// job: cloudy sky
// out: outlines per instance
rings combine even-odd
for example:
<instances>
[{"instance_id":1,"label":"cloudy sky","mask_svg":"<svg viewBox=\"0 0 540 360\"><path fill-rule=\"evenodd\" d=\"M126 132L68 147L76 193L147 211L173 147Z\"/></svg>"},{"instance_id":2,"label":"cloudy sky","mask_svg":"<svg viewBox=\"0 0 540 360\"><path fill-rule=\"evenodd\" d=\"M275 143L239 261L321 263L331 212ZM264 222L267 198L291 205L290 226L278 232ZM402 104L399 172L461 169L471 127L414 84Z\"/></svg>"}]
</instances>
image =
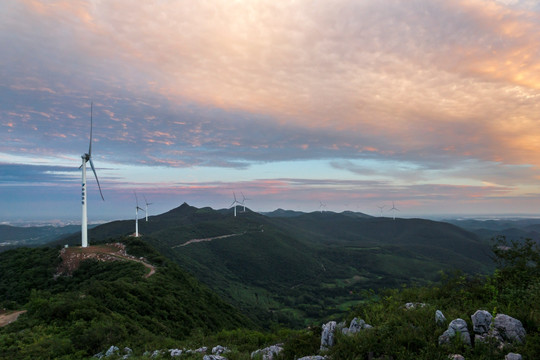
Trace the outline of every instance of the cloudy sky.
<instances>
[{"instance_id":1,"label":"cloudy sky","mask_svg":"<svg viewBox=\"0 0 540 360\"><path fill-rule=\"evenodd\" d=\"M0 3L0 222L27 219L79 219L81 155L88 151L91 102L94 126L92 154L105 199L101 201L95 179L89 177L89 221L132 218L135 208L134 191L151 202L150 212L159 214L185 202L198 207L228 208L235 194L248 197L247 206L259 212L282 208L316 212L322 201L332 211L353 210L377 216L382 205L387 216L393 200L403 217L455 214L540 214L540 7L536 1L502 0L294 0L207 0L193 1L159 0L134 3L129 0L5 0Z\"/></svg>"}]
</instances>

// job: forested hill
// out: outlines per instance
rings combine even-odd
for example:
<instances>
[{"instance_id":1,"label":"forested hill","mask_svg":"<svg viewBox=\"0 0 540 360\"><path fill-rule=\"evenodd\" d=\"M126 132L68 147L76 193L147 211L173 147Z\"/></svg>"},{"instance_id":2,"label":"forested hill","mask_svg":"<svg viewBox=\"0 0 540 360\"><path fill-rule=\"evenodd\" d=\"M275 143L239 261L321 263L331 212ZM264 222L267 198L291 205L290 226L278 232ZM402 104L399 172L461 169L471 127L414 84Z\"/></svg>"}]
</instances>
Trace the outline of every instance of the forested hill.
<instances>
[{"instance_id":1,"label":"forested hill","mask_svg":"<svg viewBox=\"0 0 540 360\"><path fill-rule=\"evenodd\" d=\"M163 214L149 217L149 221L139 220L139 230L144 240L209 286L221 296L254 318L267 322L272 320L300 326L310 319L318 319L345 311L353 304L362 300L362 291L399 286L405 283L425 283L438 280L440 270L450 272L457 269L471 273L486 273L491 269L490 246L473 234L450 224L419 219L394 219L349 212L342 213L318 212L311 213L269 217L238 207L237 217L233 216L233 209L215 210L208 208L197 208L184 204ZM90 243L133 234L136 222L129 220L103 224L89 231ZM58 243L79 244L80 240L78 236L73 236Z\"/></svg>"},{"instance_id":2,"label":"forested hill","mask_svg":"<svg viewBox=\"0 0 540 360\"><path fill-rule=\"evenodd\" d=\"M102 261L85 260L71 276L55 276L60 261L58 248L21 248L0 253L0 308L16 310L28 310L15 323L0 329L0 359L40 358L40 354L45 353L54 358L65 356L69 358L89 357L113 344L131 347L141 352L157 344L162 347L166 344L185 338L194 333L210 333L225 329L255 326L247 318L173 263L139 240L135 239L124 239L129 254L137 257L143 257L158 269L151 277L144 277L146 270L143 264L133 261Z\"/></svg>"}]
</instances>

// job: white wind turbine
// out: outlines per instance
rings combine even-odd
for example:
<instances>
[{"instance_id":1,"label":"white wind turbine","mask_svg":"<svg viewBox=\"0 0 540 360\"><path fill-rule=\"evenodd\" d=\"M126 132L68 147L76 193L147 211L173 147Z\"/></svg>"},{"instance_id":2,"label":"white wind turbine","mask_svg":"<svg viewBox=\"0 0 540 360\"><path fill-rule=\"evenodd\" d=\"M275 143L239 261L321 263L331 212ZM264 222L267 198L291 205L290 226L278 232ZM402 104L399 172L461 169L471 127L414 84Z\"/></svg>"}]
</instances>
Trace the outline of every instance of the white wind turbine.
<instances>
[{"instance_id":1,"label":"white wind turbine","mask_svg":"<svg viewBox=\"0 0 540 360\"><path fill-rule=\"evenodd\" d=\"M134 193L136 200L136 214L135 233L135 237L139 237L138 224L138 214L139 210L144 211L144 209L140 208L138 204L138 199L136 194L134 191Z\"/></svg>"},{"instance_id":2,"label":"white wind turbine","mask_svg":"<svg viewBox=\"0 0 540 360\"><path fill-rule=\"evenodd\" d=\"M384 210L385 205L381 205L383 206L377 206L380 210L380 215L382 218L383 212L383 208Z\"/></svg>"},{"instance_id":3,"label":"white wind turbine","mask_svg":"<svg viewBox=\"0 0 540 360\"><path fill-rule=\"evenodd\" d=\"M146 222L148 222L148 206L151 205L152 205L152 203L148 203L146 197L143 195L145 202L145 208Z\"/></svg>"},{"instance_id":4,"label":"white wind turbine","mask_svg":"<svg viewBox=\"0 0 540 360\"><path fill-rule=\"evenodd\" d=\"M320 201L320 204L319 209L321 213L323 212L326 207L326 204Z\"/></svg>"},{"instance_id":5,"label":"white wind turbine","mask_svg":"<svg viewBox=\"0 0 540 360\"><path fill-rule=\"evenodd\" d=\"M395 211L399 211L399 209L395 207L394 200L392 203L392 208L388 211L392 211L393 215L393 220L395 220Z\"/></svg>"},{"instance_id":6,"label":"white wind turbine","mask_svg":"<svg viewBox=\"0 0 540 360\"><path fill-rule=\"evenodd\" d=\"M104 199L100 186L96 171L91 158L92 142L93 113L93 103L91 103L91 120L90 137L89 148L88 153L86 153L81 156L82 160L82 164L80 168L82 169L82 211L81 234L81 245L83 248L88 246L87 221L87 205L86 182L86 163L89 162L96 179L102 200L104 201Z\"/></svg>"},{"instance_id":7,"label":"white wind turbine","mask_svg":"<svg viewBox=\"0 0 540 360\"><path fill-rule=\"evenodd\" d=\"M237 199L235 194L233 191L233 194L234 200L230 206L234 206L234 216L235 218L237 213L236 209L236 205L238 204L242 205L241 204Z\"/></svg>"},{"instance_id":8,"label":"white wind turbine","mask_svg":"<svg viewBox=\"0 0 540 360\"><path fill-rule=\"evenodd\" d=\"M241 192L242 197L243 199L241 204L243 205L243 211L244 213L246 208L245 204L245 201L250 200L252 199L250 199L245 197L243 193Z\"/></svg>"}]
</instances>

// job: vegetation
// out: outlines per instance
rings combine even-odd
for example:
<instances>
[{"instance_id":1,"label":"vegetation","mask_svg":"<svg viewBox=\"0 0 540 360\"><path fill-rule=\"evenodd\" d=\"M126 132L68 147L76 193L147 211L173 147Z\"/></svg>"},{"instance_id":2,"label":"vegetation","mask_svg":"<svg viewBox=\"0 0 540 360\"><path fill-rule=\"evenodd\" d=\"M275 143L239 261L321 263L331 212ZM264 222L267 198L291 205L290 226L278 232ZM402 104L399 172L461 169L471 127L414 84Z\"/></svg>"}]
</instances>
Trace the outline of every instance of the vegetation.
<instances>
[{"instance_id":1,"label":"vegetation","mask_svg":"<svg viewBox=\"0 0 540 360\"><path fill-rule=\"evenodd\" d=\"M41 354L48 354L48 358L86 358L112 345L128 345L138 351L172 345L179 339L188 338L192 332L214 333L222 329L230 329L242 326L255 326L249 320L175 265L138 240L124 239L132 253L144 253L148 260L158 267L157 274L144 279L145 269L142 264L131 262L109 262L85 261L71 277L53 277L58 260L58 249L17 249L0 254L0 263L5 271L1 277L1 298L6 299L3 304L11 308L23 308L29 310L14 323L0 330L0 358L12 359L43 358Z\"/></svg>"},{"instance_id":2,"label":"vegetation","mask_svg":"<svg viewBox=\"0 0 540 360\"><path fill-rule=\"evenodd\" d=\"M232 210L213 210L209 208L197 208L185 204L162 215L150 217L148 222L139 222L139 228L146 242L207 285L221 297L258 322L265 324L278 323L286 327L302 328L315 321L345 316L350 307L365 300L362 290L390 288L404 284L427 284L440 280L439 272L459 268L468 273L489 273L493 269L489 254L489 244L483 242L475 235L450 224L419 219L395 219L374 217L352 212L337 214L332 212L301 214L295 216L269 217L249 211L239 212L236 218L232 216ZM93 228L89 234L93 243L133 232L133 221L118 221ZM182 246L192 240L210 238L214 239ZM75 237L65 241L81 241Z\"/></svg>"}]
</instances>

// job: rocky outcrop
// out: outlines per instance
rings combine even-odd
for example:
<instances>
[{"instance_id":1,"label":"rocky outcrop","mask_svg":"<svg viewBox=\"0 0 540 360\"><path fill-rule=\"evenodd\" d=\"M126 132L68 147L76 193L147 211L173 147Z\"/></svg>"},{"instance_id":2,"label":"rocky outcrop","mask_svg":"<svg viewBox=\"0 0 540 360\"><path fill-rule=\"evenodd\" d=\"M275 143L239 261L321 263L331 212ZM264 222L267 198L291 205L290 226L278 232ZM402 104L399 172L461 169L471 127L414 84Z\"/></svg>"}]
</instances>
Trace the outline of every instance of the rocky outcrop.
<instances>
[{"instance_id":1,"label":"rocky outcrop","mask_svg":"<svg viewBox=\"0 0 540 360\"><path fill-rule=\"evenodd\" d=\"M212 354L219 355L230 352L230 351L231 350L226 347L220 346L222 345L216 345L212 350Z\"/></svg>"},{"instance_id":2,"label":"rocky outcrop","mask_svg":"<svg viewBox=\"0 0 540 360\"><path fill-rule=\"evenodd\" d=\"M464 344L471 345L471 339L470 334L467 327L467 323L462 319L459 318L454 320L449 324L448 328L439 338L439 345L450 343L453 338L457 335L460 334L461 339Z\"/></svg>"},{"instance_id":3,"label":"rocky outcrop","mask_svg":"<svg viewBox=\"0 0 540 360\"><path fill-rule=\"evenodd\" d=\"M514 318L504 314L498 314L494 320L494 328L503 341L513 342L517 342L521 343L525 340L526 332L521 322Z\"/></svg>"},{"instance_id":4,"label":"rocky outcrop","mask_svg":"<svg viewBox=\"0 0 540 360\"><path fill-rule=\"evenodd\" d=\"M490 331L492 319L492 315L488 311L482 310L477 310L472 316L471 314L471 318L473 325L473 329L474 333L481 335L487 334Z\"/></svg>"},{"instance_id":5,"label":"rocky outcrop","mask_svg":"<svg viewBox=\"0 0 540 360\"><path fill-rule=\"evenodd\" d=\"M226 360L228 359L224 357L219 355L204 355L203 358L203 360Z\"/></svg>"},{"instance_id":6,"label":"rocky outcrop","mask_svg":"<svg viewBox=\"0 0 540 360\"><path fill-rule=\"evenodd\" d=\"M334 338L336 326L336 321L331 321L321 326L322 327L321 342L320 350L327 350L334 345Z\"/></svg>"},{"instance_id":7,"label":"rocky outcrop","mask_svg":"<svg viewBox=\"0 0 540 360\"><path fill-rule=\"evenodd\" d=\"M279 345L273 345L266 348L257 350L251 353L252 360L255 356L262 355L262 360L273 360L283 351L282 344L277 344Z\"/></svg>"},{"instance_id":8,"label":"rocky outcrop","mask_svg":"<svg viewBox=\"0 0 540 360\"><path fill-rule=\"evenodd\" d=\"M307 356L297 359L298 360L325 360L328 358L325 356L316 355L314 356Z\"/></svg>"},{"instance_id":9,"label":"rocky outcrop","mask_svg":"<svg viewBox=\"0 0 540 360\"><path fill-rule=\"evenodd\" d=\"M462 355L458 354L452 354L448 356L449 359L454 360L465 360L465 359Z\"/></svg>"},{"instance_id":10,"label":"rocky outcrop","mask_svg":"<svg viewBox=\"0 0 540 360\"><path fill-rule=\"evenodd\" d=\"M437 325L442 327L443 326L445 325L447 320L446 319L444 315L441 310L436 310L435 317L435 321Z\"/></svg>"},{"instance_id":11,"label":"rocky outcrop","mask_svg":"<svg viewBox=\"0 0 540 360\"><path fill-rule=\"evenodd\" d=\"M505 360L522 360L522 356L520 354L514 353L510 353L505 356Z\"/></svg>"},{"instance_id":12,"label":"rocky outcrop","mask_svg":"<svg viewBox=\"0 0 540 360\"><path fill-rule=\"evenodd\" d=\"M359 332L362 330L368 329L372 328L372 326L366 323L363 319L359 319L355 317L351 322L348 328L346 327L342 328L342 333L345 334L351 335Z\"/></svg>"}]
</instances>

